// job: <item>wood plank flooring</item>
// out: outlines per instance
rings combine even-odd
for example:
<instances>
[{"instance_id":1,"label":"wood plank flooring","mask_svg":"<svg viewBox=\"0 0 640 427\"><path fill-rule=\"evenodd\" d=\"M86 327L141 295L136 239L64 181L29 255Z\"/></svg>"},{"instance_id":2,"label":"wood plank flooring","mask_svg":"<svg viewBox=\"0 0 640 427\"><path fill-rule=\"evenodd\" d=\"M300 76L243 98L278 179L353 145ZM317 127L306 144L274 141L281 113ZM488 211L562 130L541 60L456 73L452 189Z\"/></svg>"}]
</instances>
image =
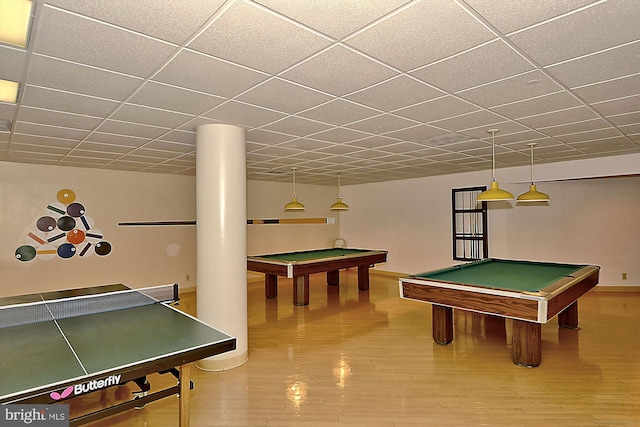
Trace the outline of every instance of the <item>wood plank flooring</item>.
<instances>
[{"instance_id":1,"label":"wood plank flooring","mask_svg":"<svg viewBox=\"0 0 640 427\"><path fill-rule=\"evenodd\" d=\"M279 278L279 299L265 301L263 281L248 284L249 361L229 371L212 373L191 368L195 388L191 393L191 426L301 427L534 426L640 426L640 293L592 291L579 300L580 331L558 329L556 318L542 327L542 365L532 369L514 365L511 360L511 320L503 325L490 317L455 311L454 341L448 346L436 345L431 338L431 305L399 299L397 278L372 273L370 292L357 292L357 271L341 272L341 286L327 288L324 274L311 275L311 303L304 307L293 307L291 280ZM178 398L170 397L91 424L95 427L161 427L178 425ZM91 407L129 398L129 389L125 386L84 398L76 406ZM181 304L182 309L195 314L195 294L187 294ZM150 381L162 382L170 379L155 376Z\"/></svg>"}]
</instances>

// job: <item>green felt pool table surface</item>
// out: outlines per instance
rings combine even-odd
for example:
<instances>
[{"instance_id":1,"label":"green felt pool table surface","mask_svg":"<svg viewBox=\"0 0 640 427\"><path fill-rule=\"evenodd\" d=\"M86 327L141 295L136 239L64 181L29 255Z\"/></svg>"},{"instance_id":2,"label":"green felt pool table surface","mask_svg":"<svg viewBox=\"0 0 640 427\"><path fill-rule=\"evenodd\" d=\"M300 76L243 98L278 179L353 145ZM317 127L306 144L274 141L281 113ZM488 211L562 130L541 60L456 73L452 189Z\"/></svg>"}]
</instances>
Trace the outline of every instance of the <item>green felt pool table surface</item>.
<instances>
[{"instance_id":1,"label":"green felt pool table surface","mask_svg":"<svg viewBox=\"0 0 640 427\"><path fill-rule=\"evenodd\" d=\"M361 249L339 248L330 248L326 249L319 249L315 250L291 252L274 254L262 255L256 258L263 258L277 261L290 262L296 262L313 260L354 255L358 255L369 252L369 250Z\"/></svg>"},{"instance_id":2,"label":"green felt pool table surface","mask_svg":"<svg viewBox=\"0 0 640 427\"><path fill-rule=\"evenodd\" d=\"M487 259L480 261L440 270L414 275L418 277L431 280L455 283L461 283L508 290L534 292L539 291L565 277L570 276L585 266L578 265L542 262L492 259Z\"/></svg>"}]
</instances>

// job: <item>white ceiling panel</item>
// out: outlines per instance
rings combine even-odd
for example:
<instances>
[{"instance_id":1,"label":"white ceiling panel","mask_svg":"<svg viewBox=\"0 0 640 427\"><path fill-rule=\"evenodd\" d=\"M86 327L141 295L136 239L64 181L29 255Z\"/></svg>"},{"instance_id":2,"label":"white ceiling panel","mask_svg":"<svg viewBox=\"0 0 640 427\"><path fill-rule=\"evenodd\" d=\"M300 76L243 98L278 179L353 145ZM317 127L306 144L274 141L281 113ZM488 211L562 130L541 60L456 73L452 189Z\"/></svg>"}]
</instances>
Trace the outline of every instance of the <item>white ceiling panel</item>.
<instances>
[{"instance_id":1,"label":"white ceiling panel","mask_svg":"<svg viewBox=\"0 0 640 427\"><path fill-rule=\"evenodd\" d=\"M109 23L167 41L180 44L184 42L223 5L224 0L192 0L181 2L173 0L135 1L125 0L94 1L76 0L50 0L46 3L104 22Z\"/></svg>"},{"instance_id":2,"label":"white ceiling panel","mask_svg":"<svg viewBox=\"0 0 640 427\"><path fill-rule=\"evenodd\" d=\"M279 15L273 14L254 3L237 1L232 3L228 9L196 39L189 44L189 48L238 64L274 74L292 66L305 58L330 45L330 40L316 33L310 31Z\"/></svg>"},{"instance_id":3,"label":"white ceiling panel","mask_svg":"<svg viewBox=\"0 0 640 427\"><path fill-rule=\"evenodd\" d=\"M241 126L246 130L247 179L289 182L291 166L299 167L299 182L334 186L338 172L344 185L491 169L489 128L499 128L496 138L498 167L526 165L529 160L527 142L537 142L536 163L544 163L640 153L640 9L635 0L548 0L515 2L508 0L356 0L336 2L309 0L116 0L110 1L36 0L29 44L25 49L0 43L0 78L20 82L17 103L0 103L0 161L188 175L195 175L196 129L198 125L223 123Z\"/></svg>"},{"instance_id":4,"label":"white ceiling panel","mask_svg":"<svg viewBox=\"0 0 640 427\"><path fill-rule=\"evenodd\" d=\"M60 10L45 6L42 12L41 24L38 30L39 34L46 34L46 37L36 37L33 48L41 54L140 77L147 76L161 65L176 48L175 45L116 27L105 23L86 18Z\"/></svg>"}]
</instances>

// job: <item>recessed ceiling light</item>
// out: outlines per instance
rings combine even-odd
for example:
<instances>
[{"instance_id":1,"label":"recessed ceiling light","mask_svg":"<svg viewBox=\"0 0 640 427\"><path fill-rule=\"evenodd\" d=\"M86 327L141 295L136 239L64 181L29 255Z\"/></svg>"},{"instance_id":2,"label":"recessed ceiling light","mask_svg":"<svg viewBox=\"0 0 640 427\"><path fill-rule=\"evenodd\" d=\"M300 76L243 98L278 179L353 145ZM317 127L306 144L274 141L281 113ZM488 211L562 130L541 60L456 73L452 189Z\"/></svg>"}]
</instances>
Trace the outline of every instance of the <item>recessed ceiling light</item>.
<instances>
[{"instance_id":1,"label":"recessed ceiling light","mask_svg":"<svg viewBox=\"0 0 640 427\"><path fill-rule=\"evenodd\" d=\"M27 45L29 25L31 21L31 13L34 2L27 0L0 0L0 42L25 48Z\"/></svg>"},{"instance_id":2,"label":"recessed ceiling light","mask_svg":"<svg viewBox=\"0 0 640 427\"><path fill-rule=\"evenodd\" d=\"M0 79L0 102L10 103L14 104L17 103L17 99L19 84L18 82L9 81Z\"/></svg>"}]
</instances>

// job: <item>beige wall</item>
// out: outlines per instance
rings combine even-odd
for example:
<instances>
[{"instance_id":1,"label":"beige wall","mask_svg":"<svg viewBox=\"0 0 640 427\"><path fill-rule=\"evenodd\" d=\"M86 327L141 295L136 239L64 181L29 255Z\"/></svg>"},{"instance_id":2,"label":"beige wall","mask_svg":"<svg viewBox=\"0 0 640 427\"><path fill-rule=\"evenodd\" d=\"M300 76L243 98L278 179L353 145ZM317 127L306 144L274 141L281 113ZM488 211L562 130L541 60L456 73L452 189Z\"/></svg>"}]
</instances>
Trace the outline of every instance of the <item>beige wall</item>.
<instances>
[{"instance_id":1,"label":"beige wall","mask_svg":"<svg viewBox=\"0 0 640 427\"><path fill-rule=\"evenodd\" d=\"M192 226L156 227L119 227L116 223L126 221L192 220L195 216L195 177L6 163L0 163L0 296L111 283L125 283L135 288L177 282L185 289L196 286L196 228ZM349 246L389 250L388 262L375 269L405 273L413 273L452 265L450 188L489 184L490 172L481 172L342 187L343 200L350 205L350 211L339 213L328 210L335 199L337 188L297 184L297 196L306 206L305 213L284 213L281 208L291 199L291 184L249 181L247 188L247 218L336 217L336 224L300 225L249 225L247 232L247 252L251 254L329 247L337 237L345 238ZM561 181L573 177L599 176L618 173L640 173L640 155L587 161L543 165L536 169L536 176L559 181L540 182L538 187L553 198L548 206L517 206L507 203L492 204L490 210L490 255L495 257L593 263L602 266L601 285L640 285L640 185L640 176L617 178ZM46 206L56 200L57 191L64 188L72 189L113 249L108 256L38 259L22 263L15 258L15 249L27 241L27 233L36 230L35 221L47 213ZM527 190L528 168L511 168L497 171L499 184L517 195ZM627 273L627 280L622 280L622 272Z\"/></svg>"},{"instance_id":2,"label":"beige wall","mask_svg":"<svg viewBox=\"0 0 640 427\"><path fill-rule=\"evenodd\" d=\"M75 168L2 163L0 167L0 227L2 235L2 250L0 254L0 295L10 295L112 283L123 283L135 287L146 287L179 281L183 285L191 285L186 280L186 275L195 276L195 226L171 227L119 227L116 223L126 221L193 220L195 209L195 182L194 177ZM76 193L77 201L85 206L87 216L94 220L94 229L101 230L104 240L112 244L112 252L105 256L74 257L67 259L57 257L47 260L38 257L28 262L21 262L15 259L15 249L29 240L26 235L37 230L36 219L48 214L46 206L57 201L57 192L62 189L71 189Z\"/></svg>"},{"instance_id":3,"label":"beige wall","mask_svg":"<svg viewBox=\"0 0 640 427\"><path fill-rule=\"evenodd\" d=\"M640 173L640 156L625 156L588 161L556 163L535 169L538 177L560 180L551 182L538 182L538 189L550 195L551 201L547 206L533 205L529 206L507 202L489 203L489 255L493 257L575 263L592 263L602 266L600 284L605 285L640 286L640 222L637 217L640 210L640 175L626 177L570 180L575 177L600 176L621 173ZM351 210L341 218L342 236L353 246L382 248L389 250L388 263L377 268L408 274L427 271L455 264L452 258L451 213L451 188L488 185L491 179L490 171L343 187L342 193ZM497 171L497 179L501 187L518 195L528 190L528 183L523 182L529 175L529 168L510 168ZM622 272L627 273L627 280L622 280Z\"/></svg>"},{"instance_id":4,"label":"beige wall","mask_svg":"<svg viewBox=\"0 0 640 427\"><path fill-rule=\"evenodd\" d=\"M196 226L118 227L117 222L135 221L196 220L195 177L8 163L0 163L0 224L2 247L0 254L0 295L4 296L113 283L124 283L133 287L143 287L178 282L182 289L194 288L197 282L196 259ZM306 249L330 246L339 235L339 213L331 212L328 207L335 201L337 188L297 184L298 198L307 206L305 213L285 213L282 208L291 198L292 185L288 183L263 183L249 181L248 186L248 218L336 217L336 224L300 225L248 225L247 246L249 254ZM27 233L37 231L36 220L47 213L47 205L56 201L58 191L65 188L73 190L97 228L114 248L108 256L101 256L43 259L39 256L28 262L20 262L15 257L15 249L28 242Z\"/></svg>"}]
</instances>

